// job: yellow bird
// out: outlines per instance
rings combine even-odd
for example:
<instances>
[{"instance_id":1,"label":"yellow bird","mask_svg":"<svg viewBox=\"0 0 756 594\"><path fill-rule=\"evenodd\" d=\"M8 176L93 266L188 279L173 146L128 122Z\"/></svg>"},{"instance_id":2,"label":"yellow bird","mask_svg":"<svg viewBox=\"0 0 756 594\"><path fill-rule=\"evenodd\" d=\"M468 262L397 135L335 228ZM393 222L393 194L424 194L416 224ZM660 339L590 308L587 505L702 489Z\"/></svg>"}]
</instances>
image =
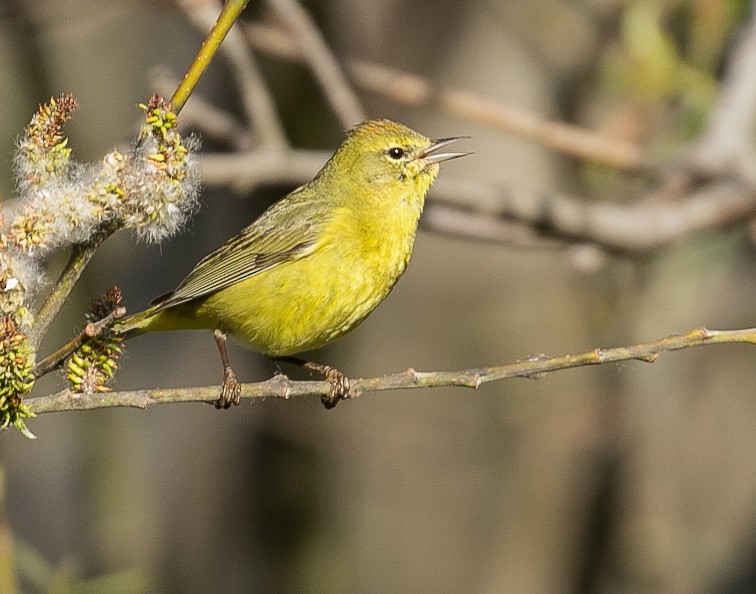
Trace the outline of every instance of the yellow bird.
<instances>
[{"instance_id":1,"label":"yellow bird","mask_svg":"<svg viewBox=\"0 0 756 594\"><path fill-rule=\"evenodd\" d=\"M464 137L430 139L401 124L385 119L376 119L356 125L313 180L296 189L266 210L259 218L198 263L174 291L156 300L148 309L117 322L113 330L128 336L154 331L185 329L213 329L225 373L218 408L240 403L240 386L228 360L225 343L227 333L270 357L295 363L319 372L331 383L331 390L322 402L330 409L349 393L348 378L334 368L296 359L289 355L322 347L358 326L389 293L409 263L426 194L439 172L439 163L471 153L434 152Z\"/></svg>"}]
</instances>

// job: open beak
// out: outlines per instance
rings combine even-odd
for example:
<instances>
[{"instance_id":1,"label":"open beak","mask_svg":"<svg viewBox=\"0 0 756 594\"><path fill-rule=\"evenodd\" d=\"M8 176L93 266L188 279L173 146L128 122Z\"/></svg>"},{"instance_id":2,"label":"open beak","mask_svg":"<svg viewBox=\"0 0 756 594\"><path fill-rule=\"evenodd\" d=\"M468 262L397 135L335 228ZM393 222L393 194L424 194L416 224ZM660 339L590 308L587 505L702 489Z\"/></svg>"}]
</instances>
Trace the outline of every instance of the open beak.
<instances>
[{"instance_id":1,"label":"open beak","mask_svg":"<svg viewBox=\"0 0 756 594\"><path fill-rule=\"evenodd\" d=\"M432 140L430 146L418 154L418 157L429 163L437 163L466 156L472 154L471 152L453 152L433 153L437 150L459 140L469 138L469 136L459 136Z\"/></svg>"}]
</instances>

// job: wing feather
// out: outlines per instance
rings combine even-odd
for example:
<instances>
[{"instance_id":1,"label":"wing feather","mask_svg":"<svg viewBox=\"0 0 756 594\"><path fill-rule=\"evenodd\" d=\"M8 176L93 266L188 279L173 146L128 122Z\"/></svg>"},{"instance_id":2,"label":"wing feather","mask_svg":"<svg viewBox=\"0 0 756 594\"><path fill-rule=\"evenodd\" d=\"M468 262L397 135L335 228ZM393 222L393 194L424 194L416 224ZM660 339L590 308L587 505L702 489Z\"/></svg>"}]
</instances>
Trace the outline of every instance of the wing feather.
<instances>
[{"instance_id":1,"label":"wing feather","mask_svg":"<svg viewBox=\"0 0 756 594\"><path fill-rule=\"evenodd\" d=\"M167 308L205 296L251 277L286 262L305 257L317 248L319 233L327 221L322 214L314 221L311 213L322 211L313 207L318 197L308 191L309 186L303 186L272 206L254 222L202 260L197 265L173 292L159 299L156 305L158 310Z\"/></svg>"}]
</instances>

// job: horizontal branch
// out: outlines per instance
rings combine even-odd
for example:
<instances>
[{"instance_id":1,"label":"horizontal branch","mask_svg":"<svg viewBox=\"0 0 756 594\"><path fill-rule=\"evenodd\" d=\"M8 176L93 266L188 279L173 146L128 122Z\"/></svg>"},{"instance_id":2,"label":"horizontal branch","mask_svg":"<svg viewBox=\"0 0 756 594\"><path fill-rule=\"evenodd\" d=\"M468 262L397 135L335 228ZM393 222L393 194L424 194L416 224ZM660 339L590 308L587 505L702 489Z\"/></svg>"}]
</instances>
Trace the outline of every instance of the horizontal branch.
<instances>
[{"instance_id":1,"label":"horizontal branch","mask_svg":"<svg viewBox=\"0 0 756 594\"><path fill-rule=\"evenodd\" d=\"M228 186L243 193L259 185L284 184L299 185L311 180L332 154L327 151L296 149L257 149L248 152L232 154L205 154L200 157L200 168L203 185L210 187L215 186Z\"/></svg>"},{"instance_id":2,"label":"horizontal branch","mask_svg":"<svg viewBox=\"0 0 756 594\"><path fill-rule=\"evenodd\" d=\"M451 386L477 388L482 384L514 377L537 378L554 371L618 361L635 360L654 362L660 353L713 344L732 343L756 344L756 328L727 331L721 331L698 328L684 334L676 334L654 341L627 346L591 350L581 353L556 357L536 355L506 365L451 371L421 372L412 369L381 377L351 380L349 398L357 398L363 394L388 390L445 387ZM24 402L34 414L65 411L120 407L146 408L151 405L184 402L199 402L215 404L219 393L219 386L142 390L92 394L80 394L65 390L53 395L28 399ZM301 396L320 397L329 392L330 384L325 381L293 381L280 374L266 381L241 385L241 398L288 398Z\"/></svg>"},{"instance_id":3,"label":"horizontal branch","mask_svg":"<svg viewBox=\"0 0 756 594\"><path fill-rule=\"evenodd\" d=\"M674 200L653 200L653 193L630 203L591 202L576 197L445 176L440 176L430 193L428 216L421 219L422 227L449 235L529 247L545 247L553 244L553 240L570 243L589 242L609 252L625 254L645 253L668 246L696 232L725 228L750 219L756 212L756 190L746 182L727 178L703 185ZM230 186L239 191L248 191L256 186L277 183L300 184L310 180L330 155L326 152L301 149L255 150L240 154L206 155L199 161L205 186Z\"/></svg>"},{"instance_id":4,"label":"horizontal branch","mask_svg":"<svg viewBox=\"0 0 756 594\"><path fill-rule=\"evenodd\" d=\"M666 247L691 234L706 230L722 229L750 219L756 212L756 192L752 186L742 181L730 179L717 180L696 189L674 201L652 201L649 196L629 203L591 202L570 196L512 187L508 188L471 180L465 180L446 176L438 180L431 193L433 199L451 206L495 218L527 224L544 236L551 238L592 243L607 251L621 253L643 253Z\"/></svg>"}]
</instances>

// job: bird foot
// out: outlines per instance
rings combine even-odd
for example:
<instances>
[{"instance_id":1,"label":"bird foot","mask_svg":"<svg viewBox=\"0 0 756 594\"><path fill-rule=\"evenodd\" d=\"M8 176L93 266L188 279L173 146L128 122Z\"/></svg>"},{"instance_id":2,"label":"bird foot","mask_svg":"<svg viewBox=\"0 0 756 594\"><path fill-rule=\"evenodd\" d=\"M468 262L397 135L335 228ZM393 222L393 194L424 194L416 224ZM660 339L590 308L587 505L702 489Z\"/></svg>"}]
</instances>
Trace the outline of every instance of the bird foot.
<instances>
[{"instance_id":1,"label":"bird foot","mask_svg":"<svg viewBox=\"0 0 756 594\"><path fill-rule=\"evenodd\" d=\"M350 384L348 377L334 367L317 363L306 361L297 357L285 356L279 356L274 359L296 365L308 370L314 371L322 375L324 379L330 383L329 392L321 397L321 401L327 409L331 409L335 407L339 401L349 398Z\"/></svg>"},{"instance_id":2,"label":"bird foot","mask_svg":"<svg viewBox=\"0 0 756 594\"><path fill-rule=\"evenodd\" d=\"M232 404L237 406L240 402L241 385L237 379L235 374L230 367L224 370L224 376L219 397L215 404L217 409L228 409Z\"/></svg>"},{"instance_id":3,"label":"bird foot","mask_svg":"<svg viewBox=\"0 0 756 594\"><path fill-rule=\"evenodd\" d=\"M321 397L321 401L327 410L335 407L340 400L348 398L350 387L349 378L337 369L326 365L320 365L316 370L321 373L326 380L330 383L330 388L328 394Z\"/></svg>"}]
</instances>

